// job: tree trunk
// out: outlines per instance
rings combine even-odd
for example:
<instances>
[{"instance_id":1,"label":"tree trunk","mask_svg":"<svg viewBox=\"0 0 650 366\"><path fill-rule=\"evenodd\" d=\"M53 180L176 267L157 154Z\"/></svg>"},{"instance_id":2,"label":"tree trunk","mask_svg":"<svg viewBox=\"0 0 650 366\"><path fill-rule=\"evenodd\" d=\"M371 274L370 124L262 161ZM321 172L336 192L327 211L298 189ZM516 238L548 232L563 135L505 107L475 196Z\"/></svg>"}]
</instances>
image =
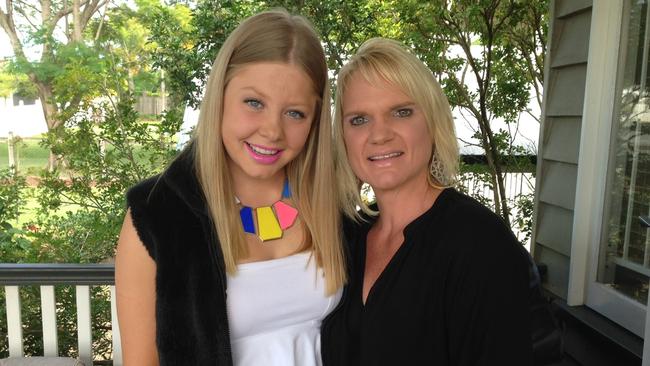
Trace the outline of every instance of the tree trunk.
<instances>
[{"instance_id":1,"label":"tree trunk","mask_svg":"<svg viewBox=\"0 0 650 366\"><path fill-rule=\"evenodd\" d=\"M495 209L505 221L508 227L510 227L510 214L507 200L502 163L498 152L491 145L486 151L486 155L490 168L493 173L493 179L497 185L494 186L495 200Z\"/></svg>"},{"instance_id":2,"label":"tree trunk","mask_svg":"<svg viewBox=\"0 0 650 366\"><path fill-rule=\"evenodd\" d=\"M30 75L30 79L37 87L39 97L42 107L48 130L50 132L57 128L61 123L58 118L58 109L54 101L54 98L51 86L47 84L40 82L34 75ZM50 151L47 168L50 173L58 166L58 157L51 151Z\"/></svg>"},{"instance_id":3,"label":"tree trunk","mask_svg":"<svg viewBox=\"0 0 650 366\"><path fill-rule=\"evenodd\" d=\"M495 210L504 220L509 228L510 226L510 216L504 183L502 164L499 151L494 141L494 136L487 115L484 98L481 101L481 111L480 115L476 115L481 132L481 144L484 150L487 162L491 172L491 176L493 187L493 193Z\"/></svg>"},{"instance_id":4,"label":"tree trunk","mask_svg":"<svg viewBox=\"0 0 650 366\"><path fill-rule=\"evenodd\" d=\"M165 74L164 70L165 69L161 70L161 87L160 85L161 91L162 105L161 109L163 111L167 110L167 98L166 93Z\"/></svg>"},{"instance_id":5,"label":"tree trunk","mask_svg":"<svg viewBox=\"0 0 650 366\"><path fill-rule=\"evenodd\" d=\"M80 42L82 39L82 23L80 9L80 0L73 0L73 6L72 10L73 18L73 36L72 40L75 42Z\"/></svg>"},{"instance_id":6,"label":"tree trunk","mask_svg":"<svg viewBox=\"0 0 650 366\"><path fill-rule=\"evenodd\" d=\"M128 91L133 95L134 95L135 89L134 77L133 73L129 68L127 81L128 85Z\"/></svg>"}]
</instances>

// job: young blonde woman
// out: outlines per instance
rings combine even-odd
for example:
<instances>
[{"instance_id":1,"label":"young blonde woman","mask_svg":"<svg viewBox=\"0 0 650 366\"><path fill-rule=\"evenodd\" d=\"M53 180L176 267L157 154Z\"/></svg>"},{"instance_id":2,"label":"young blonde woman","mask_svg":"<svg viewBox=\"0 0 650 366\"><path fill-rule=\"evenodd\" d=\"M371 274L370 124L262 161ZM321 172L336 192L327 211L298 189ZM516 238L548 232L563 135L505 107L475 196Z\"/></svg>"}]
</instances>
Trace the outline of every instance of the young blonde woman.
<instances>
[{"instance_id":1,"label":"young blonde woman","mask_svg":"<svg viewBox=\"0 0 650 366\"><path fill-rule=\"evenodd\" d=\"M335 135L339 156L342 205L350 218L358 218L357 207L362 207L366 221L349 231L352 270L348 290L340 308L323 323L323 360L326 365L344 366L419 365L456 366L531 365L533 361L530 314L530 277L528 256L503 221L487 208L452 188L458 170L459 152L449 105L440 87L427 67L397 42L385 39L373 39L364 43L338 75L335 116ZM373 189L378 204L373 211L360 200L359 182L367 182Z\"/></svg>"},{"instance_id":2,"label":"young blonde woman","mask_svg":"<svg viewBox=\"0 0 650 366\"><path fill-rule=\"evenodd\" d=\"M116 269L117 301L125 365L320 365L320 322L338 303L345 275L336 202L331 198L334 181L327 68L321 43L306 19L281 11L269 11L244 20L227 39L216 58L209 78L196 133L190 144L162 174L138 184L127 193L128 209L117 248Z\"/></svg>"}]
</instances>

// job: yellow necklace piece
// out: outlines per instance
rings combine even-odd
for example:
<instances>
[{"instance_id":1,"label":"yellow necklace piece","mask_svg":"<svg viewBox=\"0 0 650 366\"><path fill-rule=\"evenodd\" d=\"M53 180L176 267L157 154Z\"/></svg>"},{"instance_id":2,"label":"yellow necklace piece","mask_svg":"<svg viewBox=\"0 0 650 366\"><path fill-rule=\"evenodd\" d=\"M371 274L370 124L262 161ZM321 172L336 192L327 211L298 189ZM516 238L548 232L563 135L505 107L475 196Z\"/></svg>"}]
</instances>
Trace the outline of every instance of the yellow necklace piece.
<instances>
[{"instance_id":1,"label":"yellow necklace piece","mask_svg":"<svg viewBox=\"0 0 650 366\"><path fill-rule=\"evenodd\" d=\"M243 230L247 233L256 234L262 242L281 238L284 231L293 225L298 215L297 209L280 200L269 206L265 206L254 208L243 205L240 210L240 214ZM289 198L291 195L287 179L285 181L282 194L282 198ZM242 202L236 197L235 197L238 204Z\"/></svg>"}]
</instances>

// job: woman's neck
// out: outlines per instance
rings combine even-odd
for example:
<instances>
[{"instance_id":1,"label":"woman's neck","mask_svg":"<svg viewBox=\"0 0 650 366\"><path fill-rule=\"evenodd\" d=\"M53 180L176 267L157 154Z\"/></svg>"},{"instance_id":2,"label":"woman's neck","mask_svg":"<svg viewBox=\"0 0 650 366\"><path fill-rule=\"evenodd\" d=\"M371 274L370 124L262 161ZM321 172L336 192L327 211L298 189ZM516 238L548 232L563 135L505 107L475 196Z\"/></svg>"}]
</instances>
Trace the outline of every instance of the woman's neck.
<instances>
[{"instance_id":1,"label":"woman's neck","mask_svg":"<svg viewBox=\"0 0 650 366\"><path fill-rule=\"evenodd\" d=\"M243 205L253 207L269 206L282 198L282 193L285 179L285 174L284 173L265 179L237 179L237 177L233 177L233 189L236 196L241 202Z\"/></svg>"},{"instance_id":2,"label":"woman's neck","mask_svg":"<svg viewBox=\"0 0 650 366\"><path fill-rule=\"evenodd\" d=\"M404 187L386 192L375 192L377 203L380 213L379 217L375 225L382 231L395 232L401 232L411 222L428 210L433 204L442 191L441 189L435 188L426 183L415 187Z\"/></svg>"}]
</instances>

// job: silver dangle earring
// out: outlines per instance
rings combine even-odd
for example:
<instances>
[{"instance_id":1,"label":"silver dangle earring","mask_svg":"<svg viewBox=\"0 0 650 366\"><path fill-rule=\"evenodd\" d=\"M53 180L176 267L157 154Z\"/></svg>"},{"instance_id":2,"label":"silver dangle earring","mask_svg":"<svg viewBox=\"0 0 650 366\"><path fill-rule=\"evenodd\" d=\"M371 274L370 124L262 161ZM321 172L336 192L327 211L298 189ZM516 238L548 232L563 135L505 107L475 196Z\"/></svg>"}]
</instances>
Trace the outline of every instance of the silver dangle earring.
<instances>
[{"instance_id":1,"label":"silver dangle earring","mask_svg":"<svg viewBox=\"0 0 650 366\"><path fill-rule=\"evenodd\" d=\"M447 178L445 177L444 170L442 163L437 156L435 149L432 156L429 172L434 181L442 185L447 185Z\"/></svg>"}]
</instances>

